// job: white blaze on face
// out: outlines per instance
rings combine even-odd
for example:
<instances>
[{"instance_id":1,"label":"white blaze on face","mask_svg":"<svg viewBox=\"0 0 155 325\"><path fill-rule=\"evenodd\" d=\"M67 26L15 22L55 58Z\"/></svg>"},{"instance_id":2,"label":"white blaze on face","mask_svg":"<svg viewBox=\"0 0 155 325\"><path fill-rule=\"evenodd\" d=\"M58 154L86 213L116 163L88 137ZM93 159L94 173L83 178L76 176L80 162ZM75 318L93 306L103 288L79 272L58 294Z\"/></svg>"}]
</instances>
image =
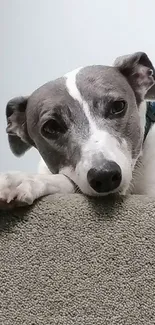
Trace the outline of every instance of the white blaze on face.
<instances>
[{"instance_id":1,"label":"white blaze on face","mask_svg":"<svg viewBox=\"0 0 155 325\"><path fill-rule=\"evenodd\" d=\"M127 144L125 140L124 141L125 143L120 146L118 140L105 130L102 130L97 127L95 120L91 114L89 106L87 102L83 99L79 90L76 83L76 77L82 68L79 68L70 72L65 75L66 79L66 86L69 93L72 98L78 101L85 114L87 118L89 123L90 135L88 140L83 144L81 149L82 153L80 163L79 161L74 171L69 167L63 169L60 172L65 174L73 180L80 188L84 193L92 195L96 193L89 185L87 179L87 174L90 169L96 167L91 163L95 156L98 160L98 156L102 154L105 159L113 161L117 163L120 167L122 171L122 185L121 183L123 189L128 186L132 176L131 169L131 158L127 149Z\"/></svg>"},{"instance_id":2,"label":"white blaze on face","mask_svg":"<svg viewBox=\"0 0 155 325\"><path fill-rule=\"evenodd\" d=\"M96 130L96 125L92 117L91 116L89 106L88 104L82 97L79 90L78 90L76 82L76 77L79 72L82 68L82 67L65 74L67 75L64 76L68 79L66 79L66 83L67 89L71 97L78 101L80 105L83 109L86 116L89 122L90 132L92 132Z\"/></svg>"}]
</instances>

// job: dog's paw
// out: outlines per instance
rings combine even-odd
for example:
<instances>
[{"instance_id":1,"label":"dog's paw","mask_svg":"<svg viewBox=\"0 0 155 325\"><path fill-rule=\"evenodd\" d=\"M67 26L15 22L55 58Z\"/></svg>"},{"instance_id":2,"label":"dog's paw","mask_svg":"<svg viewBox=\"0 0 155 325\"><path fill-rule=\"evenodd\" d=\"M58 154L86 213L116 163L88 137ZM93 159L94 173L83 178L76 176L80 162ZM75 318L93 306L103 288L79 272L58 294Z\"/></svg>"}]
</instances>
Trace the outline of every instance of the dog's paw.
<instances>
[{"instance_id":1,"label":"dog's paw","mask_svg":"<svg viewBox=\"0 0 155 325\"><path fill-rule=\"evenodd\" d=\"M15 172L13 173L0 173L0 207L9 207L16 206L31 205L35 199L35 190L34 181L31 177L24 174L24 173L19 172Z\"/></svg>"}]
</instances>

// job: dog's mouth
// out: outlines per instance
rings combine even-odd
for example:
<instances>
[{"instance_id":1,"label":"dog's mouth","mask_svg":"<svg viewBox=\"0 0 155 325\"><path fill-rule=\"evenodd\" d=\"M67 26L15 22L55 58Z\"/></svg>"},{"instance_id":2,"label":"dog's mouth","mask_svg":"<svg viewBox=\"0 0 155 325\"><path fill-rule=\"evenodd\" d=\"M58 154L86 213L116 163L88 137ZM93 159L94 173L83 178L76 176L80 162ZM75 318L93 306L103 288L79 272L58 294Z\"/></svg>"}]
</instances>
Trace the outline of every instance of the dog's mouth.
<instances>
[{"instance_id":1,"label":"dog's mouth","mask_svg":"<svg viewBox=\"0 0 155 325\"><path fill-rule=\"evenodd\" d=\"M122 196L126 195L129 188L132 177L132 173L130 164L124 163L123 168L114 161L109 160L104 162L104 164L97 167L86 168L86 164L82 164L75 169L68 168L61 170L61 173L65 175L74 185L75 193L79 193L83 194L87 196L97 197L101 197L108 196L112 194Z\"/></svg>"},{"instance_id":2,"label":"dog's mouth","mask_svg":"<svg viewBox=\"0 0 155 325\"><path fill-rule=\"evenodd\" d=\"M126 193L126 189L125 191L120 190L112 192L106 193L83 193L81 189L75 184L74 183L75 193L77 194L81 194L91 198L91 197L93 198L97 197L95 198L100 198L100 197L104 198L108 197L108 198L112 197L110 198L121 198L125 197Z\"/></svg>"},{"instance_id":3,"label":"dog's mouth","mask_svg":"<svg viewBox=\"0 0 155 325\"><path fill-rule=\"evenodd\" d=\"M91 188L90 187L88 191L84 191L74 182L68 177L68 178L74 185L74 189L76 194L82 194L89 197L108 197L106 196L111 197L121 197L125 196L128 190L128 187L125 188L119 187L116 189L112 191L106 192L97 192L95 191Z\"/></svg>"}]
</instances>

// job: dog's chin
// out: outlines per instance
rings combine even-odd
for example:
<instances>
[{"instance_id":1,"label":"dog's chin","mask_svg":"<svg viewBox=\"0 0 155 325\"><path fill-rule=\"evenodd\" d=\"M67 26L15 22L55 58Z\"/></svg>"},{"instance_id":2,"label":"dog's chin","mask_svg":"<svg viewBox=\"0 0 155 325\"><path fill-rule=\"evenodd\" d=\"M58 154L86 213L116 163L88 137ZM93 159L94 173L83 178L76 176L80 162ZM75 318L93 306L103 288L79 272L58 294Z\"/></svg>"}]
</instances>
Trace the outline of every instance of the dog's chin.
<instances>
[{"instance_id":1,"label":"dog's chin","mask_svg":"<svg viewBox=\"0 0 155 325\"><path fill-rule=\"evenodd\" d=\"M121 186L116 189L112 191L100 193L97 192L90 187L86 188L82 187L82 188L79 186L75 184L75 191L76 193L80 193L90 197L102 197L111 196L113 195L122 197L127 195L127 194L129 190L130 184L127 185L129 186L123 186L123 187Z\"/></svg>"}]
</instances>

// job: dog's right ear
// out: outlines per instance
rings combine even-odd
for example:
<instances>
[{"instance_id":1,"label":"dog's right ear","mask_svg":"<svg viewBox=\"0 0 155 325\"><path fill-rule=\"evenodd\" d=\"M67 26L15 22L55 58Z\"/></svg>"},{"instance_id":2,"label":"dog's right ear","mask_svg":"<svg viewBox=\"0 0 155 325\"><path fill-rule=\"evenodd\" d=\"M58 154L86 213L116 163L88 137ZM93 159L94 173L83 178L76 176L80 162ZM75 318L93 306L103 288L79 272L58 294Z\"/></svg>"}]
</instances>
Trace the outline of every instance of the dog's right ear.
<instances>
[{"instance_id":1,"label":"dog's right ear","mask_svg":"<svg viewBox=\"0 0 155 325\"><path fill-rule=\"evenodd\" d=\"M137 52L132 54L119 57L115 60L114 66L125 76L132 88L135 94L138 103L140 104L143 100L147 98L149 93L153 93L153 88L155 84L155 69L152 63L146 53L142 52Z\"/></svg>"},{"instance_id":2,"label":"dog's right ear","mask_svg":"<svg viewBox=\"0 0 155 325\"><path fill-rule=\"evenodd\" d=\"M33 143L29 136L27 131L26 114L26 109L27 105L28 97L16 97L9 101L6 107L6 111L7 125L6 131L8 134L8 139L10 147L12 151L16 156L20 156L24 154L28 149L30 149L33 144Z\"/></svg>"}]
</instances>

